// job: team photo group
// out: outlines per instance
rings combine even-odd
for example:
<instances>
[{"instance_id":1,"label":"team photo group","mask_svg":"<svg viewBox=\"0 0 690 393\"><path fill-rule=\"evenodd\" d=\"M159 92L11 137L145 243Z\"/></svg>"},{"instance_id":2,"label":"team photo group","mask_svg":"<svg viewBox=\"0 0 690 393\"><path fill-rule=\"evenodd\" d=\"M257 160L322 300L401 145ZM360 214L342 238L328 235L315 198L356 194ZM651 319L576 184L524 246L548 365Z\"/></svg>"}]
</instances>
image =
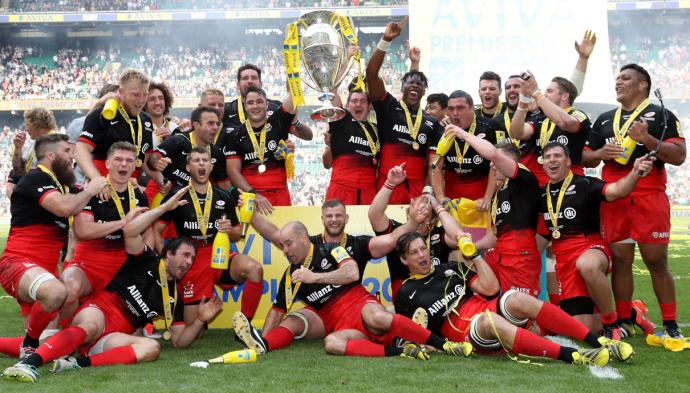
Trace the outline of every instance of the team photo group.
<instances>
[{"instance_id":1,"label":"team photo group","mask_svg":"<svg viewBox=\"0 0 690 393\"><path fill-rule=\"evenodd\" d=\"M288 26L282 51L288 86L264 86L265 70L249 62L236 69L237 98L225 96L226 86L205 87L196 107L187 116L172 116L173 90L134 67L122 70L116 83L105 83L89 112L60 133L52 111L40 106L24 112L25 132L15 134L6 194L10 199L10 229L0 261L0 285L19 305L26 335L0 338L4 380L35 383L44 370L58 373L95 367L156 361L163 350L185 349L200 339L224 307L217 290L241 287L240 310L234 313L227 348L244 346L239 355L252 360L304 340L321 340L326 354L365 357L401 357L424 361L436 356L472 357L494 355L547 358L569 364L602 367L636 357L629 336L659 333L665 338L684 339L677 320L676 291L668 262L672 209L666 193L666 166L682 166L687 155L679 118L666 108L646 68L633 62L621 66L615 76L615 108L592 119L578 107L590 56L596 49L597 35L589 30L574 44L573 67L557 75L536 75L527 64L512 64L513 74L497 75L489 64L473 86L446 86L445 91L429 91L429 78L420 67L421 50L408 45L408 65L399 90L390 91L382 73L408 19L390 21L372 52L361 50L349 18L327 11L313 11ZM291 221L279 228L276 217L301 189L289 189L301 142L321 137L312 124L326 125L325 144L319 162L332 171L321 213L322 230L309 232L306 221ZM245 238L249 229L281 250L289 264L278 278L278 292L266 315L257 313L264 291L264 262L228 246ZM646 305L633 294L633 263L636 247L650 276L664 326L650 322ZM364 271L370 261L384 258L390 277L391 306L363 286ZM368 205L366 224L373 236L347 233L348 206ZM319 108L306 110L302 81L318 91ZM389 217L392 205L405 205L406 219ZM285 91L281 101L266 93L269 88ZM578 343L576 347L549 337L564 336ZM587 169L601 167L601 177L587 176Z\"/></svg>"}]
</instances>

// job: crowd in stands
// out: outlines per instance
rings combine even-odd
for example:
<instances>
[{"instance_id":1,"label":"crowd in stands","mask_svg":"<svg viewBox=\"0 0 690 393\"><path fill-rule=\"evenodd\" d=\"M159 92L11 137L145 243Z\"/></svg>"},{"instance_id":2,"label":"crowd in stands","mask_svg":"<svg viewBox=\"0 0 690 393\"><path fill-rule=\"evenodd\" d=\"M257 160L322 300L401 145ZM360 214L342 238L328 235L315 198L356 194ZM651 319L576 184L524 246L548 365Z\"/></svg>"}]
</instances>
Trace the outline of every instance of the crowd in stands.
<instances>
[{"instance_id":1,"label":"crowd in stands","mask_svg":"<svg viewBox=\"0 0 690 393\"><path fill-rule=\"evenodd\" d=\"M239 46L231 44L208 44L202 47L167 45L114 44L109 47L68 48L56 50L34 47L0 46L0 100L55 99L69 99L90 98L96 95L101 86L116 79L122 69L132 67L142 69L155 80L165 82L177 97L198 97L206 87L220 87L229 96L237 96L235 71L240 65L251 61L263 70L262 78L269 96L281 97L286 94L284 69L282 64L281 37L277 35L251 37L252 46ZM400 78L407 68L407 50L398 43L388 57L393 61L387 62L380 74L390 88L398 90ZM362 37L363 62L372 54L378 34ZM305 94L315 94L308 89ZM249 40L237 40L244 43Z\"/></svg>"},{"instance_id":2,"label":"crowd in stands","mask_svg":"<svg viewBox=\"0 0 690 393\"><path fill-rule=\"evenodd\" d=\"M408 5L408 0L51 0L10 0L9 11L14 12L78 12L101 11L143 11L176 10L228 9L247 8L275 8L298 7L302 8L309 7L347 7L393 5Z\"/></svg>"}]
</instances>

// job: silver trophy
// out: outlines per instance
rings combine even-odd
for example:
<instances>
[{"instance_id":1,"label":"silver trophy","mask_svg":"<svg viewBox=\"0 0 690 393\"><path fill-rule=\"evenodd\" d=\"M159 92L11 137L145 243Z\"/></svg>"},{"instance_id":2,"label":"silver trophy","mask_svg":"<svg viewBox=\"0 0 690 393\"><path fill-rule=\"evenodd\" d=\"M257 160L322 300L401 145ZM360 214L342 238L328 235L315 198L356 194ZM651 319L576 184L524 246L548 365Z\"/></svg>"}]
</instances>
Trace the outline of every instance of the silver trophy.
<instances>
[{"instance_id":1,"label":"silver trophy","mask_svg":"<svg viewBox=\"0 0 690 393\"><path fill-rule=\"evenodd\" d=\"M308 77L304 78L305 83L310 87L319 92L318 99L322 102L322 106L314 111L311 115L312 120L324 122L332 122L341 119L345 114L344 109L331 105L334 94L330 92L339 85L347 74L352 62L347 56L348 41L340 31L337 14L329 11L313 11L302 16L298 24L300 39L300 56Z\"/></svg>"}]
</instances>

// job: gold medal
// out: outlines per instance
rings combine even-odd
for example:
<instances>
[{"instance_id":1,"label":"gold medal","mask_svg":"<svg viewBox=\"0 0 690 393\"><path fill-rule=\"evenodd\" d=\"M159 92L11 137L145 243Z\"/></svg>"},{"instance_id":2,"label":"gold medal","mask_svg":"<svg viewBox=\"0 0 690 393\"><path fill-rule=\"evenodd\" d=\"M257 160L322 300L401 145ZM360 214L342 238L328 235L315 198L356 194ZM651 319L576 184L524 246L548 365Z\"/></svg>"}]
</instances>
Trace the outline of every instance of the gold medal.
<instances>
[{"instance_id":1,"label":"gold medal","mask_svg":"<svg viewBox=\"0 0 690 393\"><path fill-rule=\"evenodd\" d=\"M258 167L258 172L260 173L264 173L266 170L266 166L264 164L260 164Z\"/></svg>"},{"instance_id":2,"label":"gold medal","mask_svg":"<svg viewBox=\"0 0 690 393\"><path fill-rule=\"evenodd\" d=\"M374 166L378 165L377 164L377 160L374 156L372 159L372 161Z\"/></svg>"},{"instance_id":3,"label":"gold medal","mask_svg":"<svg viewBox=\"0 0 690 393\"><path fill-rule=\"evenodd\" d=\"M163 332L162 336L165 341L170 341L172 337L172 335L170 331L169 330L165 330L167 331Z\"/></svg>"},{"instance_id":4,"label":"gold medal","mask_svg":"<svg viewBox=\"0 0 690 393\"><path fill-rule=\"evenodd\" d=\"M556 207L553 206L551 188L551 183L547 183L545 191L546 191L546 197L548 216L553 228L552 235L552 239L558 239L562 236L558 228L558 218L560 214L564 197L573 179L573 175L572 171L569 171L558 192Z\"/></svg>"},{"instance_id":5,"label":"gold medal","mask_svg":"<svg viewBox=\"0 0 690 393\"><path fill-rule=\"evenodd\" d=\"M143 163L141 159L136 159L136 160L135 164L137 168L142 167Z\"/></svg>"},{"instance_id":6,"label":"gold medal","mask_svg":"<svg viewBox=\"0 0 690 393\"><path fill-rule=\"evenodd\" d=\"M544 160L542 156L539 156L537 159L538 163L541 165L545 164L544 163Z\"/></svg>"},{"instance_id":7,"label":"gold medal","mask_svg":"<svg viewBox=\"0 0 690 393\"><path fill-rule=\"evenodd\" d=\"M419 150L420 146L418 142L417 143L416 141L412 143L412 148L415 150Z\"/></svg>"},{"instance_id":8,"label":"gold medal","mask_svg":"<svg viewBox=\"0 0 690 393\"><path fill-rule=\"evenodd\" d=\"M558 230L554 230L552 233L552 237L555 239L559 239L561 236L560 231Z\"/></svg>"}]
</instances>

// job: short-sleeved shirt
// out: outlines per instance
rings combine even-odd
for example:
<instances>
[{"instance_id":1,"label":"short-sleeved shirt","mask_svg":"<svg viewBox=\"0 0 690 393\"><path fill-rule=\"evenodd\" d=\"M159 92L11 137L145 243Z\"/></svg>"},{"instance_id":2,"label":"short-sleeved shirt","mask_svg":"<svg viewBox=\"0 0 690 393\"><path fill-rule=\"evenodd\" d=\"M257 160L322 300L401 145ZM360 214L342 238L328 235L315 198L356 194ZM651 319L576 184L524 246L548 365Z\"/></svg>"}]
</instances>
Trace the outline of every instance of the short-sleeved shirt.
<instances>
[{"instance_id":1,"label":"short-sleeved shirt","mask_svg":"<svg viewBox=\"0 0 690 393\"><path fill-rule=\"evenodd\" d=\"M197 220L195 208L190 195L191 189L181 199L188 201L188 203L164 214L159 220L166 223L173 222L179 236L185 236L194 240L208 244L212 244L214 238L218 230L218 222L224 214L231 221L232 225L237 225L239 222L235 211L237 200L221 189L217 187L213 187L213 193L211 202L213 205L210 212L206 234L204 235L199 228ZM204 212L206 193L202 194L197 194L201 212ZM175 188L164 198L163 203L175 194L179 188Z\"/></svg>"},{"instance_id":2,"label":"short-sleeved shirt","mask_svg":"<svg viewBox=\"0 0 690 393\"><path fill-rule=\"evenodd\" d=\"M533 233L536 229L539 212L539 204L541 193L536 176L527 169L521 166L517 166L516 172L504 185L501 189L497 190L496 211L496 226L498 242L509 241L503 237L514 231L531 230Z\"/></svg>"},{"instance_id":3,"label":"short-sleeved shirt","mask_svg":"<svg viewBox=\"0 0 690 393\"><path fill-rule=\"evenodd\" d=\"M607 143L616 143L613 128L613 123L616 110L611 110L600 115L594 124L586 149L597 150L601 148ZM666 173L663 161L657 157L652 172L647 176L640 179L631 195L633 196L647 194L653 192L664 192L666 188ZM613 160L605 160L602 172L602 178L607 182L614 182L626 176L631 170L636 159L649 153L648 149L641 142L637 144L627 164L622 165ZM663 129L663 118L660 105L650 104L639 115L636 120L645 119L648 125L648 133L656 139L660 139ZM675 140L686 141L683 137L679 120L672 112L666 110L667 118L667 127L663 141L668 142ZM622 111L620 122L621 127L634 111Z\"/></svg>"},{"instance_id":4,"label":"short-sleeved shirt","mask_svg":"<svg viewBox=\"0 0 690 393\"><path fill-rule=\"evenodd\" d=\"M294 115L285 111L281 108L268 117L269 128L266 134L264 159L263 163L266 167L266 171L260 174L258 170L261 163L249 136L247 128L243 125L232 132L228 137L223 151L226 159L241 159L242 174L253 188L260 190L266 190L277 189L286 187L285 161L276 159L275 154L281 140L287 140ZM257 128L251 127L258 143L260 143L260 134L263 127Z\"/></svg>"},{"instance_id":5,"label":"short-sleeved shirt","mask_svg":"<svg viewBox=\"0 0 690 393\"><path fill-rule=\"evenodd\" d=\"M581 166L582 152L591 132L591 122L584 112L577 110L571 110L567 112L576 118L580 122L578 131L574 133L561 130L558 126L555 126L553 132L548 140L545 144L551 141L556 141L568 147L570 158L573 165ZM540 139L544 123L549 119L543 114L533 117L526 123L531 126L534 132L534 141L537 155L542 156L542 147ZM550 126L554 124L549 120Z\"/></svg>"},{"instance_id":6,"label":"short-sleeved shirt","mask_svg":"<svg viewBox=\"0 0 690 393\"><path fill-rule=\"evenodd\" d=\"M570 236L596 234L600 233L600 203L606 199L604 194L607 183L597 178L586 176L574 175L570 185L565 193L557 220L558 228L554 228L548 214L546 188L542 189L540 208L542 215L550 234L556 229L561 233L561 239ZM553 209L556 210L559 192L564 181L549 185Z\"/></svg>"},{"instance_id":7,"label":"short-sleeved shirt","mask_svg":"<svg viewBox=\"0 0 690 393\"><path fill-rule=\"evenodd\" d=\"M350 289L361 284L357 281L349 284L341 285L310 283L312 284L302 283L294 293L297 283L292 284L293 298L295 303L300 300L317 311ZM337 244L314 244L312 241L313 247L313 257L308 269L313 272L320 273L335 271L343 264L353 260L344 248ZM290 264L282 276L278 292L275 300L272 306L281 311L288 312L288 307L286 297L286 276L289 280L288 274L300 269L301 264Z\"/></svg>"},{"instance_id":8,"label":"short-sleeved shirt","mask_svg":"<svg viewBox=\"0 0 690 393\"><path fill-rule=\"evenodd\" d=\"M477 117L479 118L492 119L498 122L502 121L504 113L510 109L507 103L503 102L501 106L500 111L490 114L486 113L482 110L482 106L477 107L474 112Z\"/></svg>"},{"instance_id":9,"label":"short-sleeved shirt","mask_svg":"<svg viewBox=\"0 0 690 393\"><path fill-rule=\"evenodd\" d=\"M135 328L142 327L158 316L164 316L163 297L160 282L162 282L159 272L160 257L151 250L147 248L138 255L128 254L126 260L105 289L118 295L124 302L126 306L124 312ZM182 302L176 300L181 298L174 282L168 277L168 289L169 295L167 300L170 302L173 313L173 323L179 323L184 321L183 306Z\"/></svg>"},{"instance_id":10,"label":"short-sleeved shirt","mask_svg":"<svg viewBox=\"0 0 690 393\"><path fill-rule=\"evenodd\" d=\"M406 279L400 288L394 301L395 312L411 318L417 308L424 308L428 316L428 329L435 333L439 332L447 316L460 304L475 295L470 287L477 274L461 263L445 263L434 268L433 272L425 276Z\"/></svg>"},{"instance_id":11,"label":"short-sleeved shirt","mask_svg":"<svg viewBox=\"0 0 690 393\"><path fill-rule=\"evenodd\" d=\"M380 146L377 128L370 122L359 122L347 111L345 117L335 122L329 123L329 129L331 144L330 148L333 160L333 170L331 176L331 181L337 181L343 184L350 184L355 185L361 182L370 183L375 183L378 154ZM378 153L374 156L368 139L362 127L366 129Z\"/></svg>"},{"instance_id":12,"label":"short-sleeved shirt","mask_svg":"<svg viewBox=\"0 0 690 393\"><path fill-rule=\"evenodd\" d=\"M420 147L417 151L411 147L414 141L412 140L404 111L399 101L389 93L387 92L380 100L376 100L372 102L376 114L380 140L382 146L394 144L407 146L406 154L413 156L425 156L432 140L438 135L442 135L443 130L438 121L426 112L422 112L423 119L418 133L416 137L416 141ZM416 120L417 112L410 109L410 114L413 125ZM405 160L401 156L400 160Z\"/></svg>"},{"instance_id":13,"label":"short-sleeved shirt","mask_svg":"<svg viewBox=\"0 0 690 393\"><path fill-rule=\"evenodd\" d=\"M356 236L347 234L347 238L344 247L347 251L357 263L360 275L360 283L363 279L363 273L369 261L373 258L369 250L369 243L373 236L363 235ZM329 244L324 241L323 235L314 235L309 237L311 242L316 245L325 244Z\"/></svg>"},{"instance_id":14,"label":"short-sleeved shirt","mask_svg":"<svg viewBox=\"0 0 690 393\"><path fill-rule=\"evenodd\" d=\"M97 197L93 197L82 210L82 213L92 215L95 223L102 223L120 220L120 216L115 203L112 198L104 202ZM100 249L105 248L120 248L124 246L122 230L118 230L101 238L78 242L83 246L92 247ZM138 187L134 187L135 207L147 207L149 203L146 196ZM126 189L125 191L117 193L125 216L130 210L129 193Z\"/></svg>"},{"instance_id":15,"label":"short-sleeved shirt","mask_svg":"<svg viewBox=\"0 0 690 393\"><path fill-rule=\"evenodd\" d=\"M94 160L106 160L108 150L113 143L120 141L128 142L136 145L138 140L138 129L137 116L129 116L133 127L136 139L133 140L131 130L129 125L118 111L115 117L111 120L106 120L101 113L101 107L88 114L84 122L83 129L78 141L85 142L94 148L92 154ZM142 123L142 140L139 153L137 158L143 162L146 154L153 152L152 134L153 132L153 124L151 118L143 111L139 116Z\"/></svg>"},{"instance_id":16,"label":"short-sleeved shirt","mask_svg":"<svg viewBox=\"0 0 690 393\"><path fill-rule=\"evenodd\" d=\"M215 145L222 149L226 145L228 136L229 134L242 127L242 123L239 114L238 116L237 97L235 100L225 103L224 109L224 113L222 121L223 125L219 135L215 143ZM267 113L268 117L272 116L275 112L280 111L283 102L276 100L268 99L268 108ZM246 118L246 112L245 114L245 120Z\"/></svg>"},{"instance_id":17,"label":"short-sleeved shirt","mask_svg":"<svg viewBox=\"0 0 690 393\"><path fill-rule=\"evenodd\" d=\"M155 153L163 157L171 158L171 162L163 171L163 176L178 186L182 187L189 184L190 176L186 169L186 165L187 155L192 148L190 138L191 134L175 134L166 139L156 148ZM225 158L222 152L218 147L211 145L209 147L211 151L211 161L213 168L210 177L215 183L227 180L226 165Z\"/></svg>"}]
</instances>

